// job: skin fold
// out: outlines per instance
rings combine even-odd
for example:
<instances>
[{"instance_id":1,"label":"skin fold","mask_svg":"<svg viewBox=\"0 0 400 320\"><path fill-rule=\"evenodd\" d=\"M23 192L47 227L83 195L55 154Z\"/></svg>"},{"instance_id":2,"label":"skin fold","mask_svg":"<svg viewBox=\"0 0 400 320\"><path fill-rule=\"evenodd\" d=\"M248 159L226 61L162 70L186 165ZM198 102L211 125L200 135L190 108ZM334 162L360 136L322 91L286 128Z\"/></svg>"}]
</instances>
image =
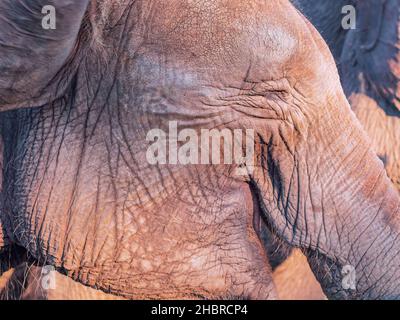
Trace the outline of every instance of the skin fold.
<instances>
[{"instance_id":1,"label":"skin fold","mask_svg":"<svg viewBox=\"0 0 400 320\"><path fill-rule=\"evenodd\" d=\"M379 0L363 1L294 0L293 2L315 26L327 42L338 64L342 85L353 110L367 132L373 144L374 149L383 162L389 177L399 191L400 188L400 122L399 99L400 95L399 86L400 69L398 61L400 56L399 23L399 4L397 0L383 1ZM290 261L283 263L279 268L279 273L274 278L287 279L287 284L282 281L282 286L277 285L280 296L285 299L323 299L324 295L316 295L319 285L312 275L308 272L309 268L298 253L292 255ZM355 30L343 30L342 25L342 8L350 4L356 8L357 26ZM289 285L300 281L297 274L302 274L302 285Z\"/></svg>"},{"instance_id":2,"label":"skin fold","mask_svg":"<svg viewBox=\"0 0 400 320\"><path fill-rule=\"evenodd\" d=\"M6 49L8 59L0 60L0 70L7 70L4 77L0 72L0 110L4 110L1 116L1 133L4 143L4 161L1 221L9 243L26 250L27 259L38 265L52 265L61 273L84 285L118 296L137 299L170 298L200 299L213 298L274 299L278 297L261 233L266 227L286 246L300 249L305 253L322 288L329 298L348 299L396 298L400 294L399 279L399 196L389 179L366 134L352 112L342 89L334 60L326 44L314 28L288 1L234 0L197 1L185 0L151 1L91 1L86 8L83 1L51 1L60 12L75 10L74 14L62 14L59 28L62 36L53 38L39 29L33 41L12 14L17 10L26 15L24 27L33 30L37 21L36 6L24 11L34 1L2 1L0 13L17 28L0 33L0 54ZM238 165L150 164L146 161L147 133L156 127L168 131L169 121L177 121L180 129L254 129L255 165L244 175L237 176ZM342 287L342 267L352 265L357 272L357 290ZM38 53L44 45L47 49L45 57L27 65L21 47ZM23 77L15 77L22 65L30 83ZM21 41L16 47L14 38Z\"/></svg>"}]
</instances>

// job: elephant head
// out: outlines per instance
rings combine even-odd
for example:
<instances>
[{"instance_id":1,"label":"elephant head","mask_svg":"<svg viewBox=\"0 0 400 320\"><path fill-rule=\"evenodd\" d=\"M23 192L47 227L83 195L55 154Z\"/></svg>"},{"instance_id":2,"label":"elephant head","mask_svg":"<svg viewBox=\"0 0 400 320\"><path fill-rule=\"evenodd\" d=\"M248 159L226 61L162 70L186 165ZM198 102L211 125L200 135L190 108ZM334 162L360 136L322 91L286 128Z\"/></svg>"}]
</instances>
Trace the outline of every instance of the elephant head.
<instances>
[{"instance_id":1,"label":"elephant head","mask_svg":"<svg viewBox=\"0 0 400 320\"><path fill-rule=\"evenodd\" d=\"M61 272L86 285L129 298L275 297L267 261L259 236L260 226L265 224L287 245L301 248L308 256L325 291L332 298L379 298L398 297L400 290L398 280L400 222L398 217L400 200L369 140L352 112L341 87L334 60L326 44L309 22L300 15L288 1L197 1L180 0L158 1L122 1L118 8L106 1L91 1L88 13L90 21L105 21L94 15L104 16L104 8L108 8L106 23L88 28L81 27L82 39L92 39L95 29L100 40L89 44L77 40L49 70L52 75L57 66L64 69L53 85L68 87L63 96L37 108L13 110L3 115L5 153L3 222L10 241L23 247L40 263L53 265ZM229 161L206 163L225 148L202 146L202 164L187 158L188 151L195 153L193 136L204 131L219 130L229 148L229 132L252 130L253 163ZM34 7L15 18L14 2L7 1L0 12L9 12L0 24L13 18L15 38L21 41L16 48L10 40L6 77L1 83L8 83L8 75L19 70L13 60L21 62L20 45L26 39L25 46L39 49L22 27L36 12ZM158 142L168 141L170 149L157 153L158 159L168 155L168 162L148 161L149 135L154 138L154 132L161 132ZM24 107L31 96L10 95L9 84L0 89L1 98ZM349 287L343 285L342 271L354 268L356 284ZM36 63L33 57L27 68L38 79L48 79L32 67ZM30 92L41 92L43 81L30 83ZM178 144L187 146L180 154L185 161L178 161L174 149ZM67 56L77 63L61 66ZM78 5L80 14L75 17L82 17L84 5ZM73 30L76 39L78 19ZM23 9L29 2L20 0ZM74 81L67 82L72 72Z\"/></svg>"}]
</instances>

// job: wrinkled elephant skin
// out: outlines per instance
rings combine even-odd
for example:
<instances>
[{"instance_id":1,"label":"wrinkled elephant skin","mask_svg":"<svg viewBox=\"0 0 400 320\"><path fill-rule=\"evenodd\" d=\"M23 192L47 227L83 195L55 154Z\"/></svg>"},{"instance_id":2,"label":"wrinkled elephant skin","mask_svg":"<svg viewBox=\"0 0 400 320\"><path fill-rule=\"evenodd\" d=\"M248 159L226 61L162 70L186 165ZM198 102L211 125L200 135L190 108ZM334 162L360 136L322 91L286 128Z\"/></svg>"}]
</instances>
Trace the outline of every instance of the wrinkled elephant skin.
<instances>
[{"instance_id":1,"label":"wrinkled elephant skin","mask_svg":"<svg viewBox=\"0 0 400 320\"><path fill-rule=\"evenodd\" d=\"M91 1L86 9L85 1L57 1L56 7L62 15L59 41L41 33L35 35L41 40L35 42L21 26L10 31L2 27L3 21L36 23L35 1L1 1L0 38L8 58L0 61L0 86L0 110L10 110L2 115L2 135L4 139L4 168L2 224L10 242L26 249L29 257L39 264L52 264L60 272L85 285L126 298L233 298L272 299L277 297L264 247L259 236L260 225L265 224L288 246L301 248L305 252L324 291L331 298L395 298L400 294L398 270L400 243L395 241L400 234L399 195L390 182L363 129L351 111L342 89L333 57L320 35L288 1L234 0L197 1L183 0L153 1L111 0ZM154 129L167 130L175 120L180 128L204 129L254 130L255 165L246 167L245 175L236 175L239 164L151 164L146 157L147 133ZM352 265L358 274L356 291L342 286L341 268ZM29 63L21 50L22 46L40 54ZM28 82L18 71L21 65L26 76L35 79ZM27 19L14 19L16 7L23 16ZM48 48L44 57L39 53L42 47ZM15 73L20 76L12 87ZM53 61L45 69L45 60ZM13 39L19 41L13 50Z\"/></svg>"}]
</instances>

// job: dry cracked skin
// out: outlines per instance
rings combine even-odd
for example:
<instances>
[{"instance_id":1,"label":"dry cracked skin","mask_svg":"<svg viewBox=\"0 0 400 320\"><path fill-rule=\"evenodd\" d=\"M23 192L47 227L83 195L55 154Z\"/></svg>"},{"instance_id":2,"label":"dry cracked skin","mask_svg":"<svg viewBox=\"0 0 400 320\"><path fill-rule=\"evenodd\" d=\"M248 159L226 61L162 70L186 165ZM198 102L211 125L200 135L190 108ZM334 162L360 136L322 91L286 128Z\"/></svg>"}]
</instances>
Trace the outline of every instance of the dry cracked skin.
<instances>
[{"instance_id":1,"label":"dry cracked skin","mask_svg":"<svg viewBox=\"0 0 400 320\"><path fill-rule=\"evenodd\" d=\"M334 58L320 34L288 1L235 0L95 1L4 0L0 4L0 57L0 86L1 133L4 143L1 223L6 245L1 250L1 258L15 256L15 248L24 251L29 265L49 265L78 283L124 298L183 298L187 299L218 298L272 299L279 297L272 276L271 262L260 230L267 228L285 247L302 249L327 298L354 299L395 298L399 296L399 196L364 129L351 110L340 82ZM254 166L243 175L236 175L239 164L202 165L196 164L151 164L146 160L147 133L156 127L168 131L170 121L176 121L180 129L190 128L199 132L203 129L254 130ZM40 28L41 8L46 3L55 5L60 15L57 29L49 32ZM347 264L355 267L357 274L357 290L343 288L341 270ZM10 258L2 267L19 265Z\"/></svg>"}]
</instances>

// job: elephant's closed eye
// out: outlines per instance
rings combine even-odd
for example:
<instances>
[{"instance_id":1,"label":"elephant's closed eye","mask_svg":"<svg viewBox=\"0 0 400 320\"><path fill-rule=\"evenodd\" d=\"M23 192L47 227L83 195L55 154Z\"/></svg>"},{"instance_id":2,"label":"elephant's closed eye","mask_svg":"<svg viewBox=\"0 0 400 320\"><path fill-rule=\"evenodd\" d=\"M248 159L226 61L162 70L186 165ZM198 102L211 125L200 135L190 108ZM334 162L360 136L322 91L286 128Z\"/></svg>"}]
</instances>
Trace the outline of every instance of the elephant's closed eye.
<instances>
[{"instance_id":1,"label":"elephant's closed eye","mask_svg":"<svg viewBox=\"0 0 400 320\"><path fill-rule=\"evenodd\" d=\"M274 100L278 98L288 103L292 97L292 89L287 79L283 78L278 80L268 81L263 81L254 85L252 89L252 94L262 96L268 99Z\"/></svg>"}]
</instances>

